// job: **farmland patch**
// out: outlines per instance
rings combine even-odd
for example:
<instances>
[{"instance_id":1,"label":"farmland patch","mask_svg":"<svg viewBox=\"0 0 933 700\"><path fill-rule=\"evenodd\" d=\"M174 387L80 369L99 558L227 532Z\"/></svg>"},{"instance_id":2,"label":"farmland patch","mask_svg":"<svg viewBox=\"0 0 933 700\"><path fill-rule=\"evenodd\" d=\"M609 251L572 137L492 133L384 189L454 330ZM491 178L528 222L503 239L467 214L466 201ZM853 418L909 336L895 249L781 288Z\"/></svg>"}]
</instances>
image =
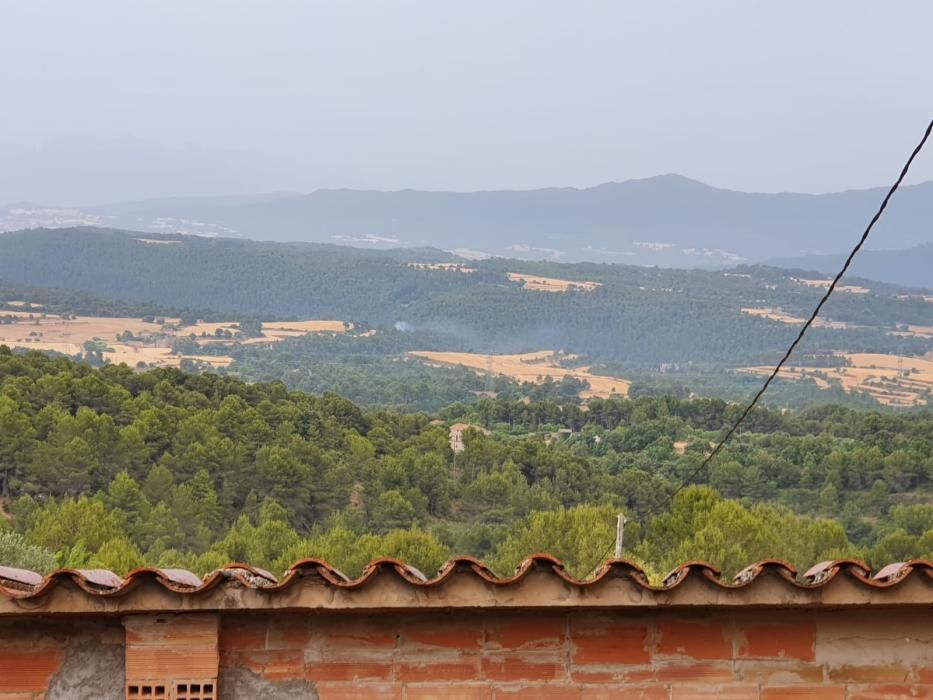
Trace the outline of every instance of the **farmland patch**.
<instances>
[{"instance_id":1,"label":"farmland patch","mask_svg":"<svg viewBox=\"0 0 933 700\"><path fill-rule=\"evenodd\" d=\"M462 365L484 373L503 375L520 382L531 382L540 383L548 377L556 381L569 377L586 381L590 384L590 388L580 393L583 398L594 397L627 396L631 382L618 378L591 374L589 366L571 368L560 366L560 360L573 359L573 355L565 355L546 350L531 353L504 355L452 352L414 351L409 354L440 365Z\"/></svg>"}]
</instances>

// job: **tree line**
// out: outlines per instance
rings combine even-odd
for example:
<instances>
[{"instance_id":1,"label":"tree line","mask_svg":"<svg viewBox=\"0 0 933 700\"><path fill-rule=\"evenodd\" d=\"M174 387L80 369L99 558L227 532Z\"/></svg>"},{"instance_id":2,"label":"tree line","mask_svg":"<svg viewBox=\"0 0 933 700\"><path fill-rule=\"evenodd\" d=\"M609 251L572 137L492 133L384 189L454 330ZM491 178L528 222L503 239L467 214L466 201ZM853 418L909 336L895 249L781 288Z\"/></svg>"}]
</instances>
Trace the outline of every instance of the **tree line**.
<instances>
[{"instance_id":1,"label":"tree line","mask_svg":"<svg viewBox=\"0 0 933 700\"><path fill-rule=\"evenodd\" d=\"M124 366L91 367L65 359L0 350L0 490L9 520L0 517L0 557L46 569L55 566L102 566L122 572L139 565L182 566L203 573L234 559L282 570L297 557L318 556L353 574L375 555L396 555L430 572L450 554L479 555L504 574L530 551L553 551L579 576L590 572L613 539L615 514L625 511L632 520L627 554L657 576L683 559L707 558L729 573L757 558L779 556L802 566L841 554L864 557L874 564L933 554L933 442L933 416L924 411L909 417L828 407L798 412L754 411L739 439L667 508L669 496L739 410L724 401L651 397L574 402L491 399L451 406L436 415L363 408L337 395L291 391L281 382L247 383L236 378L166 369L137 372ZM448 423L468 422L488 430L467 429L462 452L451 450Z\"/></svg>"}]
</instances>

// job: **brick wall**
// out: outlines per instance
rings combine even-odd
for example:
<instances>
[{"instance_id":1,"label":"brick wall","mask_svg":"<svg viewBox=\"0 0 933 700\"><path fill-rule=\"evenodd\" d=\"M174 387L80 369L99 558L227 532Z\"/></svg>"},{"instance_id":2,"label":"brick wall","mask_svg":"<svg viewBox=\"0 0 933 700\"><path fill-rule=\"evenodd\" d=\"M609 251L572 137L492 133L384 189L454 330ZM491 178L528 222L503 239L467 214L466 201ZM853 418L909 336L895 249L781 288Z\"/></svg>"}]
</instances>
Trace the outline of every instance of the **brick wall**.
<instances>
[{"instance_id":1,"label":"brick wall","mask_svg":"<svg viewBox=\"0 0 933 700\"><path fill-rule=\"evenodd\" d=\"M396 613L236 613L80 618L0 617L0 700L120 699L137 679L219 679L219 697L225 700L275 700L365 698L426 699L568 699L681 700L696 698L779 700L883 700L887 698L933 698L933 608L870 609L856 610L743 610L732 614L629 609L615 612L539 611Z\"/></svg>"},{"instance_id":2,"label":"brick wall","mask_svg":"<svg viewBox=\"0 0 933 700\"><path fill-rule=\"evenodd\" d=\"M118 618L73 618L69 620L46 620L39 618L18 617L9 619L0 618L0 700L73 700L122 698L124 671L124 630Z\"/></svg>"},{"instance_id":3,"label":"brick wall","mask_svg":"<svg viewBox=\"0 0 933 700\"><path fill-rule=\"evenodd\" d=\"M222 679L233 672L270 688L285 680L291 683L281 698L319 697L323 700L358 698L442 699L565 699L685 700L698 698L780 700L882 700L886 698L933 698L933 610L920 609L817 612L765 611L710 615L654 611L606 613L516 612L412 615L388 614L367 616L358 614L263 616L237 615L222 617L220 640L222 697L232 700Z\"/></svg>"}]
</instances>

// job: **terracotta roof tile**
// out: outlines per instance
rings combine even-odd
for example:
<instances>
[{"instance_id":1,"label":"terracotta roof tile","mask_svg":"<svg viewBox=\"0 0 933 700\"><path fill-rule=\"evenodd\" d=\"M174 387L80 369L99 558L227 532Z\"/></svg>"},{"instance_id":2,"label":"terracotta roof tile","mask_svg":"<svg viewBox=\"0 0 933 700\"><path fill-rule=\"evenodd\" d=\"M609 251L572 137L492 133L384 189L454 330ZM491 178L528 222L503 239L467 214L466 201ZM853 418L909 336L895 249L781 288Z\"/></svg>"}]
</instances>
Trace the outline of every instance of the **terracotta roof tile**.
<instances>
[{"instance_id":1,"label":"terracotta roof tile","mask_svg":"<svg viewBox=\"0 0 933 700\"><path fill-rule=\"evenodd\" d=\"M31 571L12 567L0 566L0 586L6 585L17 585L35 587L41 585L43 581L43 577L41 575Z\"/></svg>"},{"instance_id":2,"label":"terracotta roof tile","mask_svg":"<svg viewBox=\"0 0 933 700\"><path fill-rule=\"evenodd\" d=\"M376 580L393 581L411 587L412 593L439 589L472 578L491 588L470 588L471 596L495 595L532 577L551 577L565 589L583 594L591 588L598 597L605 586L622 586L647 604L660 604L675 593L697 597L699 591L718 605L742 604L743 598L735 598L737 591L775 590L758 584L764 578L785 587L786 593L771 593L767 604L784 605L794 590L815 605L824 601L818 594L838 579L846 581L846 591L856 586L880 596L886 591L912 586L911 603L933 604L933 562L922 560L892 563L873 574L864 562L849 560L822 561L799 577L793 566L781 560L764 560L746 567L731 580L721 580L719 570L707 562L687 561L666 575L660 585L652 585L644 571L632 561L620 560L609 561L590 577L578 580L569 574L560 560L548 554L534 554L524 559L511 576L497 576L484 562L468 556L453 558L443 564L434 578L428 578L421 571L394 558L380 558L370 563L358 578L351 579L325 562L317 559L304 559L291 566L280 581L266 570L240 563L229 564L204 578L182 569L140 568L123 578L110 571L95 569L61 569L43 577L31 571L0 566L0 594L13 601L41 600L69 581L95 599L123 596L148 581L176 594L195 597L224 585L233 585L248 591L263 591L272 595L294 588L300 578L337 591L353 592L381 586ZM851 595L842 602L860 603L859 595ZM404 605L416 606L421 598L414 596ZM826 604L839 604L835 597ZM510 592L505 599L516 600Z\"/></svg>"}]
</instances>

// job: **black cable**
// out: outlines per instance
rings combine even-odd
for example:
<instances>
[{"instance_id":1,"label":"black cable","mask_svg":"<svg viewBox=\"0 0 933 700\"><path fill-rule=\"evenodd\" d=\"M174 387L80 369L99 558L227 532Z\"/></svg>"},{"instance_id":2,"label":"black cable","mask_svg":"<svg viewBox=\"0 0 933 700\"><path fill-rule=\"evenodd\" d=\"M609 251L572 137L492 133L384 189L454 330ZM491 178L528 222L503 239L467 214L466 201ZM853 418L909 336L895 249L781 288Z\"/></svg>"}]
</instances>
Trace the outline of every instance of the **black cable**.
<instances>
[{"instance_id":1,"label":"black cable","mask_svg":"<svg viewBox=\"0 0 933 700\"><path fill-rule=\"evenodd\" d=\"M847 257L842 268L834 278L810 316L783 356L757 393L722 439L705 458L701 464L665 499L672 504L676 495L692 482L701 471L706 468L727 443L756 405L771 383L777 376L810 327L829 298L840 280L848 270L854 258L866 241L872 229L885 210L892 196L897 190L906 176L913 161L925 145L933 129L933 120L931 120L918 144L913 150L902 169L899 176L889 190L855 246ZM650 517L659 509L653 508L646 513L644 518ZM600 560L604 560L605 554Z\"/></svg>"}]
</instances>

